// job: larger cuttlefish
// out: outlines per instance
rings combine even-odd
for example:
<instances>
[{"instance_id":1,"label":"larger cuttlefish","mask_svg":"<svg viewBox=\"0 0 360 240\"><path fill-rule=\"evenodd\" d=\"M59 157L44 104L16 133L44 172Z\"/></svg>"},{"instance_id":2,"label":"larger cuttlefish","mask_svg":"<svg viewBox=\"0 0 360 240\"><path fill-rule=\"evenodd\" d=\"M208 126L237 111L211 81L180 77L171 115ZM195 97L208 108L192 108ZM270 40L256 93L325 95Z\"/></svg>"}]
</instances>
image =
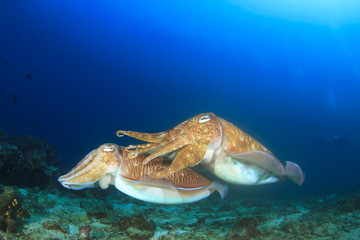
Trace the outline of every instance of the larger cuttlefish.
<instances>
[{"instance_id":1,"label":"larger cuttlefish","mask_svg":"<svg viewBox=\"0 0 360 240\"><path fill-rule=\"evenodd\" d=\"M150 143L134 146L130 145L127 149L129 158L135 157L139 154L147 152L151 154L144 158L142 164L147 164L158 156L166 155L173 159L172 165L163 170L154 172L149 175L153 178L163 178L175 173L185 168L193 166L200 163L217 176L226 181L235 184L244 184L251 185L275 182L285 179L287 177L299 185L303 183L304 179L304 175L300 168L297 164L290 162L286 162L286 167L268 150L256 140L229 122L216 116L212 113L200 114L186 121L167 131L153 134L119 130L116 136L126 135Z\"/></svg>"},{"instance_id":2,"label":"larger cuttlefish","mask_svg":"<svg viewBox=\"0 0 360 240\"><path fill-rule=\"evenodd\" d=\"M139 155L135 158L129 159L124 148L112 143L107 143L92 151L88 154L68 173L62 176L58 179L63 186L67 188L76 190L86 188L99 186L103 189L107 189L110 184L115 186L120 191L130 196L144 201L156 203L169 204L189 203L197 201L207 197L216 190L224 197L227 191L227 187L216 182L211 181L199 174L187 168L170 175L165 179L159 180L147 178L150 173L160 171L170 166L171 161L160 157L155 158L152 162L146 165L141 164L147 154Z\"/></svg>"}]
</instances>

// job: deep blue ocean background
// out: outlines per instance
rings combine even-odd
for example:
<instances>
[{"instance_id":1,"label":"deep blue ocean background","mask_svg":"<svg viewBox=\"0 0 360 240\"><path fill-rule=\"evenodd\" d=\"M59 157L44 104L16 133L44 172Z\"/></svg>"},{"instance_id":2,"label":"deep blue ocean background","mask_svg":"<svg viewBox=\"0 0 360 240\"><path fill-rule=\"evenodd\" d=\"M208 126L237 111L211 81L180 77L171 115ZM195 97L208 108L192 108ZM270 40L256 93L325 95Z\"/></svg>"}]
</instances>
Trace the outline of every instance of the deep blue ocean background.
<instances>
[{"instance_id":1,"label":"deep blue ocean background","mask_svg":"<svg viewBox=\"0 0 360 240\"><path fill-rule=\"evenodd\" d=\"M289 181L257 187L231 186L231 194L244 196L251 194L262 197L311 195L346 190L359 186L360 152L360 3L353 1L294 1L290 4L277 0L270 6L266 1L182 1L123 1L119 0L91 1L35 1L1 0L0 7L0 129L14 135L31 135L46 139L57 147L63 168L68 171L91 150L106 142L128 145L139 142L129 138L117 138L114 133L120 129L148 132L164 131L200 113L212 112L236 125L261 142L283 162L290 161L298 163L306 174L304 185L299 187Z\"/></svg>"}]
</instances>

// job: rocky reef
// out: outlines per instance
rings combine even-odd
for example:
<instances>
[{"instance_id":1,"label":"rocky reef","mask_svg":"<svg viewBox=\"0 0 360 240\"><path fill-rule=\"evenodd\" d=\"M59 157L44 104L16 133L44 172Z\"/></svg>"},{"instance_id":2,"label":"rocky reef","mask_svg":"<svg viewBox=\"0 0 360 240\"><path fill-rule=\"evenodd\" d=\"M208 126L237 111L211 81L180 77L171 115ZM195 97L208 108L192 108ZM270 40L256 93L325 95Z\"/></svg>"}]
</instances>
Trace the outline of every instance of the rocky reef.
<instances>
[{"instance_id":1,"label":"rocky reef","mask_svg":"<svg viewBox=\"0 0 360 240\"><path fill-rule=\"evenodd\" d=\"M294 200L236 199L230 195L227 199L223 200L215 194L204 200L193 204L173 205L161 205L147 203L133 199L119 192L114 188L106 190L90 189L78 191L62 190L56 189L22 188L0 186L2 190L0 198L0 239L108 239L161 240L184 239L204 240L211 239L237 240L254 239L294 239L360 239L360 189L345 193L337 193L321 196L313 196Z\"/></svg>"},{"instance_id":2,"label":"rocky reef","mask_svg":"<svg viewBox=\"0 0 360 240\"><path fill-rule=\"evenodd\" d=\"M10 187L2 187L0 190L0 232L9 233L16 233L30 216L29 212L25 206L24 208L22 195L20 194Z\"/></svg>"},{"instance_id":3,"label":"rocky reef","mask_svg":"<svg viewBox=\"0 0 360 240\"><path fill-rule=\"evenodd\" d=\"M10 136L5 133L0 131L0 183L5 185L23 187L38 187L42 188L56 184L56 180L59 175L59 160L57 156L57 151L53 145L37 138L32 136Z\"/></svg>"}]
</instances>

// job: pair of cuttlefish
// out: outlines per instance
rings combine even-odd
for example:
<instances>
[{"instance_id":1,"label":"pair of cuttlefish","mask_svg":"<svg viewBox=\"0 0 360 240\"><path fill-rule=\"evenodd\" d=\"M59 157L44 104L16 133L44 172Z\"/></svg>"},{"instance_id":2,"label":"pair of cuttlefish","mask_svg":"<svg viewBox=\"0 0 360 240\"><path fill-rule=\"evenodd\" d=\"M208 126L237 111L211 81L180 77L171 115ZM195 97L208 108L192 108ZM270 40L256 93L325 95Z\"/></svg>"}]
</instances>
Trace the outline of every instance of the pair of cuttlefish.
<instances>
[{"instance_id":1,"label":"pair of cuttlefish","mask_svg":"<svg viewBox=\"0 0 360 240\"><path fill-rule=\"evenodd\" d=\"M197 201L207 197L214 191L218 191L223 198L226 194L227 186L210 180L189 168L200 163L204 167L213 174L227 182L240 185L253 185L271 183L281 181L287 177L294 182L300 185L303 183L305 175L297 164L287 161L285 166L267 149L253 138L229 122L216 116L212 113L198 115L186 121L167 131L153 134L119 130L116 134L120 137L126 135L149 143L146 144L124 147L110 143L104 144L87 155L68 173L58 179L64 187L71 189L80 189L99 186L104 190L111 184L125 194L144 201L156 203L171 204L188 203Z\"/></svg>"}]
</instances>

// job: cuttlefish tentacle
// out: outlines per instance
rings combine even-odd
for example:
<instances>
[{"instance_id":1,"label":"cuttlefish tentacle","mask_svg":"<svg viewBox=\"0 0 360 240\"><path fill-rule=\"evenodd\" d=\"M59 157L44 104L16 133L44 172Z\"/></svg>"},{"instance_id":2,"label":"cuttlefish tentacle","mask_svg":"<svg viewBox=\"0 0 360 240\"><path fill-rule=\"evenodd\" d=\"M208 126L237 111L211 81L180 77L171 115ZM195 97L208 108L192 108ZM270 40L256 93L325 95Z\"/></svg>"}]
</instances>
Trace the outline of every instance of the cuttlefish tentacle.
<instances>
[{"instance_id":1,"label":"cuttlefish tentacle","mask_svg":"<svg viewBox=\"0 0 360 240\"><path fill-rule=\"evenodd\" d=\"M140 154L153 151L171 143L181 136L187 134L191 129L192 125L194 125L194 121L185 121L174 128L170 130L158 133L144 133L132 131L128 131L118 130L116 133L117 136L121 137L124 135L137 139L151 143L145 144L135 145L131 145L124 149L130 152L129 157L135 158Z\"/></svg>"},{"instance_id":2,"label":"cuttlefish tentacle","mask_svg":"<svg viewBox=\"0 0 360 240\"><path fill-rule=\"evenodd\" d=\"M122 135L124 135L137 139L148 142L154 143L162 141L168 134L169 131L157 133L144 133L132 131L127 131L119 130L115 133L118 137L122 137Z\"/></svg>"},{"instance_id":3,"label":"cuttlefish tentacle","mask_svg":"<svg viewBox=\"0 0 360 240\"><path fill-rule=\"evenodd\" d=\"M138 155L144 153L146 153L154 151L166 145L166 144L164 141L163 143L155 144L150 143L146 144L135 145L131 145L125 148L126 151L128 152L132 152L137 154Z\"/></svg>"},{"instance_id":4,"label":"cuttlefish tentacle","mask_svg":"<svg viewBox=\"0 0 360 240\"><path fill-rule=\"evenodd\" d=\"M129 131L119 130L115 133L118 137L122 137L124 135L140 140L147 142L154 143L162 142L163 141L171 135L176 136L183 135L193 122L187 121L185 121L178 125L174 128L167 131L165 131L157 133L145 133L133 131ZM168 141L167 139L166 142Z\"/></svg>"},{"instance_id":5,"label":"cuttlefish tentacle","mask_svg":"<svg viewBox=\"0 0 360 240\"><path fill-rule=\"evenodd\" d=\"M185 146L189 144L191 144L194 142L190 142L189 139L185 138L180 138L161 148L145 158L143 161L144 166L146 164L153 159L157 157L168 153L184 147Z\"/></svg>"},{"instance_id":6,"label":"cuttlefish tentacle","mask_svg":"<svg viewBox=\"0 0 360 240\"><path fill-rule=\"evenodd\" d=\"M188 145L181 150L179 152L174 159L171 165L165 169L161 171L156 172L152 172L149 176L155 178L164 178L181 170L187 167L187 166L191 166L195 165L200 161L202 160L206 152L208 143L196 143L194 144Z\"/></svg>"},{"instance_id":7,"label":"cuttlefish tentacle","mask_svg":"<svg viewBox=\"0 0 360 240\"><path fill-rule=\"evenodd\" d=\"M143 153L148 153L153 152L164 146L166 144L153 145L155 144L147 143L149 144L133 145L129 145L129 146L124 148L125 151L128 152L128 153L127 157L131 159L134 158Z\"/></svg>"}]
</instances>

